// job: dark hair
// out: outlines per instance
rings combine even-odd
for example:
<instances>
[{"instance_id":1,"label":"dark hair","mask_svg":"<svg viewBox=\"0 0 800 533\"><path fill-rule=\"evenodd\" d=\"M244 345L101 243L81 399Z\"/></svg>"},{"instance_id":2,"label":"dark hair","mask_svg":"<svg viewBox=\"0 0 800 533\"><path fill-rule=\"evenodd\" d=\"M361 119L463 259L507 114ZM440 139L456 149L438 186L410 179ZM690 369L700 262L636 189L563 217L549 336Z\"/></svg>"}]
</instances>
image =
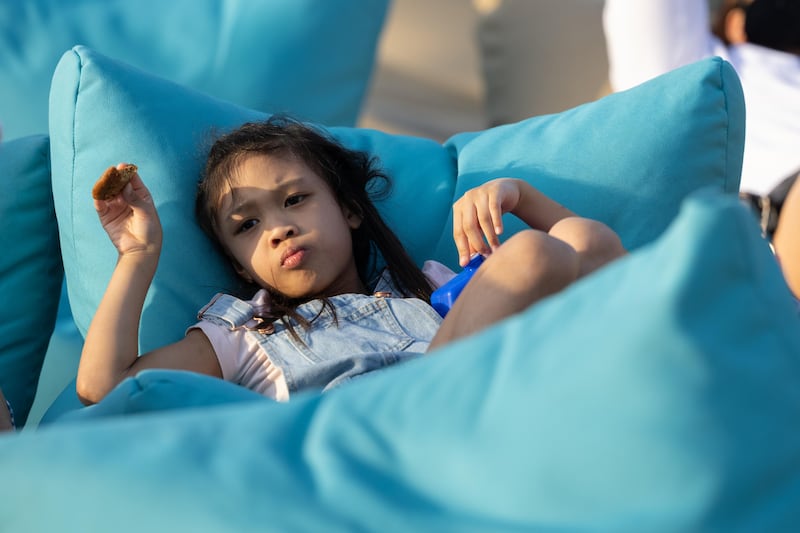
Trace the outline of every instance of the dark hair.
<instances>
[{"instance_id":1,"label":"dark hair","mask_svg":"<svg viewBox=\"0 0 800 533\"><path fill-rule=\"evenodd\" d=\"M754 44L794 54L800 54L800 0L753 0L752 2L744 0L722 0L714 18L712 26L713 33L727 44L730 44L725 33L725 20L729 12L734 9L741 9L745 11L745 31L748 42Z\"/></svg>"},{"instance_id":2,"label":"dark hair","mask_svg":"<svg viewBox=\"0 0 800 533\"><path fill-rule=\"evenodd\" d=\"M786 52L800 54L800 0L756 0L746 8L746 15L745 30L748 42Z\"/></svg>"},{"instance_id":3,"label":"dark hair","mask_svg":"<svg viewBox=\"0 0 800 533\"><path fill-rule=\"evenodd\" d=\"M388 196L391 186L390 180L379 167L377 159L364 152L348 149L328 134L318 129L283 116L274 116L263 122L247 123L217 139L210 148L203 176L198 185L195 209L197 220L204 231L225 254L229 255L218 238L217 212L223 192L229 187L230 179L243 159L254 154L261 154L296 158L304 163L327 183L339 204L362 218L362 224L352 232L353 252L359 277L366 288L372 285L378 276L378 255L383 256L394 285L409 295L429 301L432 289L427 279L405 250L397 237L384 221L373 203L373 198L378 199ZM274 311L269 318L288 315L303 323L294 311L298 305L310 299L290 299L274 289L268 288L273 301ZM261 287L251 283L245 288L253 292Z\"/></svg>"}]
</instances>

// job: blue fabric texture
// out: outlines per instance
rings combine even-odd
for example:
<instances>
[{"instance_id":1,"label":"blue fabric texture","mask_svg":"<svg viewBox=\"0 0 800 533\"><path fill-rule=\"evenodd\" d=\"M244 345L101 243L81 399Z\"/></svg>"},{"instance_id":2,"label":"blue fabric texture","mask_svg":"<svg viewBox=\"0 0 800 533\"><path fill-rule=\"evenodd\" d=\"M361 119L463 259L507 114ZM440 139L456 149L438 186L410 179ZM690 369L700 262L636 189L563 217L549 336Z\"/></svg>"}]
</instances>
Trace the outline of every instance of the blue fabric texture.
<instances>
[{"instance_id":1,"label":"blue fabric texture","mask_svg":"<svg viewBox=\"0 0 800 533\"><path fill-rule=\"evenodd\" d=\"M215 99L148 74L81 46L65 54L54 75L50 104L53 186L71 308L77 327L84 335L118 255L105 234L92 207L91 187L106 168L121 161L136 163L156 202L164 231L164 246L158 270L142 318L141 348L144 352L180 338L199 310L217 292L231 292L239 285L226 260L220 258L195 222L193 207L195 186L203 165L208 142L214 132L229 129L246 121L266 118L264 114ZM389 135L377 131L337 127L331 130L351 147L368 150L381 157L385 170L396 177L391 196L380 204L387 221L420 264L431 256L440 237L439 231L448 215L455 181L455 162L441 144L427 139ZM405 208L413 204L421 216L409 219ZM191 269L185 269L187 257L198 258ZM426 195L418 194L421 182L426 185ZM106 133L113 123L114 135Z\"/></svg>"},{"instance_id":2,"label":"blue fabric texture","mask_svg":"<svg viewBox=\"0 0 800 533\"><path fill-rule=\"evenodd\" d=\"M420 266L425 259L437 259L457 269L449 222L451 203L470 185L509 173L527 179L578 212L608 222L632 249L653 238L664 228L688 192L700 185L713 185L728 192L737 189L743 141L744 117L742 91L729 65L716 58L679 70L625 93L628 97L603 99L566 114L460 136L443 145L427 139L399 136L355 128L330 128L346 145L376 154L394 181L393 194L378 207ZM193 214L193 191L211 132L229 129L245 121L263 118L261 113L216 100L148 74L81 46L64 55L53 77L50 106L54 191L70 302L77 327L84 334L99 300L117 256L91 209L90 187L105 168L120 161L134 162L153 193L164 227L164 252L142 319L141 348L145 351L179 338L200 307L216 292L231 292L236 278L197 228ZM649 135L650 141L630 151L628 142L607 141L601 148L594 148L599 141L621 137L628 140ZM185 257L202 257L191 270L184 269ZM113 136L106 133L109 123L118 125ZM616 160L626 161L619 172L613 168ZM612 193L625 200L610 200ZM661 142L655 132L665 132Z\"/></svg>"},{"instance_id":3,"label":"blue fabric texture","mask_svg":"<svg viewBox=\"0 0 800 533\"><path fill-rule=\"evenodd\" d=\"M13 405L18 426L24 425L32 405L50 336L54 329L63 271L59 248L58 232L52 196L49 166L49 140L47 136L39 135L0 143L0 178L2 190L0 197L0 292L4 300L0 308L0 387L9 402Z\"/></svg>"},{"instance_id":4,"label":"blue fabric texture","mask_svg":"<svg viewBox=\"0 0 800 533\"><path fill-rule=\"evenodd\" d=\"M163 410L165 405L169 405L171 409L207 408L239 402L267 401L263 396L250 390L216 378L190 372L153 369L143 371L121 383L100 403L81 409L66 409L59 413L57 419L59 423L91 420L103 417L118 417L122 414L138 414ZM49 411L48 415L53 416Z\"/></svg>"},{"instance_id":5,"label":"blue fabric texture","mask_svg":"<svg viewBox=\"0 0 800 533\"><path fill-rule=\"evenodd\" d=\"M173 0L165 3L159 0L85 0L65 2L58 0L26 0L24 2L0 2L0 114L6 139L48 132L47 100L52 73L62 54L77 44L86 45L152 73L222 99L267 112L289 111L309 120L338 125L354 125L368 86L378 41L388 9L389 0L338 0L334 2L323 0Z\"/></svg>"},{"instance_id":6,"label":"blue fabric texture","mask_svg":"<svg viewBox=\"0 0 800 533\"><path fill-rule=\"evenodd\" d=\"M714 186L735 194L740 183L743 151L731 148L742 144L744 136L744 101L738 77L730 65L719 58L690 65L624 93L617 93L561 113L536 117L485 131L459 134L449 140L446 146L457 155L459 176L455 197L492 177L513 176L527 179L543 192L583 216L603 221L616 230L627 248L631 250L651 241L663 231L676 215L681 199L698 188ZM436 253L451 262L453 257L451 229L447 226ZM509 235L522 227L519 221L508 216Z\"/></svg>"},{"instance_id":7,"label":"blue fabric texture","mask_svg":"<svg viewBox=\"0 0 800 533\"><path fill-rule=\"evenodd\" d=\"M139 531L173 527L193 531L238 531L263 528L279 531L527 531L531 530L696 531L791 531L800 519L800 434L795 429L800 412L800 329L789 292L752 216L731 196L704 190L688 199L675 221L659 239L510 320L423 358L396 366L322 395L306 394L285 405L264 400L77 424L57 424L32 435L0 438L0 516L21 530ZM162 393L142 379L135 396L164 400ZM125 520L134 500L137 516Z\"/></svg>"},{"instance_id":8,"label":"blue fabric texture","mask_svg":"<svg viewBox=\"0 0 800 533\"><path fill-rule=\"evenodd\" d=\"M68 413L42 430L0 437L0 515L8 526L23 531L261 530L292 531L499 531L560 530L666 531L791 530L800 520L800 326L794 303L753 217L735 198L743 145L744 112L740 87L728 64L711 58L566 113L458 136L445 143L346 128L330 130L347 144L379 156L395 180L395 192L378 206L416 260L435 259L453 264L448 221L452 200L469 187L499 175L519 175L579 213L606 221L619 232L633 253L535 306L472 337L322 394L305 393L282 405L217 380L182 372L151 371L124 382L95 408ZM178 86L81 46L65 53L54 75L50 103L53 194L70 300L79 329L85 331L113 266L115 253L91 209L90 187L107 166L123 160L137 163L156 200L165 230L164 255L144 312L141 343L144 350L178 338L213 293L227 290L235 279L196 228L192 214L193 190L210 134L265 115Z\"/></svg>"}]
</instances>

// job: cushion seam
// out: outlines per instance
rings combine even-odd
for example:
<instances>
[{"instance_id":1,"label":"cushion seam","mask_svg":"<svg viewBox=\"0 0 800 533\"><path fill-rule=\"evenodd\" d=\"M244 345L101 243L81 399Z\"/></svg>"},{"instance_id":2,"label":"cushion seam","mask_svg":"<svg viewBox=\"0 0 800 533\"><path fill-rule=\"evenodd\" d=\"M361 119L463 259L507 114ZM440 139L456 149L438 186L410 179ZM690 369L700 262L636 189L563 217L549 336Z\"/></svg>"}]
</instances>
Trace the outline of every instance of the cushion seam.
<instances>
[{"instance_id":1,"label":"cushion seam","mask_svg":"<svg viewBox=\"0 0 800 533\"><path fill-rule=\"evenodd\" d=\"M75 179L77 152L77 141L76 122L78 102L81 90L83 71L83 59L76 46L71 50L76 56L78 60L78 68L79 72L76 90L74 97L73 105L71 139L71 164L69 182L70 197L72 198L69 215L71 231L71 244L73 255L77 256L77 241L75 233L76 226L75 215L76 210L75 185Z\"/></svg>"}]
</instances>

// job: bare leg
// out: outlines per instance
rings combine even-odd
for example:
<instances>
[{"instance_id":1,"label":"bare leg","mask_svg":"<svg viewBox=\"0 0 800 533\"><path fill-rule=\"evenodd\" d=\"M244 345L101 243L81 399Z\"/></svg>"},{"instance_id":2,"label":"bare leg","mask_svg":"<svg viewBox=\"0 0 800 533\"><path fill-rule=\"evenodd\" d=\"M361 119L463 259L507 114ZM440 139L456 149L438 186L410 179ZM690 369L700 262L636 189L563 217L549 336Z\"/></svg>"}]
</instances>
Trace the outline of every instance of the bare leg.
<instances>
[{"instance_id":1,"label":"bare leg","mask_svg":"<svg viewBox=\"0 0 800 533\"><path fill-rule=\"evenodd\" d=\"M579 278L590 273L627 253L616 233L603 223L594 220L578 217L567 217L553 225L549 232L550 235L567 243L578 253L580 264Z\"/></svg>"},{"instance_id":2,"label":"bare leg","mask_svg":"<svg viewBox=\"0 0 800 533\"><path fill-rule=\"evenodd\" d=\"M10 430L14 428L11 421L11 414L8 409L5 397L0 389L0 432Z\"/></svg>"},{"instance_id":3,"label":"bare leg","mask_svg":"<svg viewBox=\"0 0 800 533\"><path fill-rule=\"evenodd\" d=\"M785 278L795 297L800 298L800 179L798 179L790 190L781 209L779 221L773 237L773 244Z\"/></svg>"},{"instance_id":4,"label":"bare leg","mask_svg":"<svg viewBox=\"0 0 800 533\"><path fill-rule=\"evenodd\" d=\"M554 225L549 234L534 229L517 233L490 255L465 288L442 323L429 348L431 350L457 339L477 332L507 317L517 313L544 298L561 290L576 280L625 253L618 237L611 229L601 223L572 216Z\"/></svg>"}]
</instances>

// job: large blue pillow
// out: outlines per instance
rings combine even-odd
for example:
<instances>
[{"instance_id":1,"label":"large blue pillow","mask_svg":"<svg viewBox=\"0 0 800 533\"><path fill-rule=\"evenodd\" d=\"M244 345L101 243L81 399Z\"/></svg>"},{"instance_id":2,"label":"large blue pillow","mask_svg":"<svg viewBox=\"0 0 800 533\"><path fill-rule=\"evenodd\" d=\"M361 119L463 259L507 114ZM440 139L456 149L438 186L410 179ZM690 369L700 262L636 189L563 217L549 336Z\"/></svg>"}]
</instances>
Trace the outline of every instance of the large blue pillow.
<instances>
[{"instance_id":1,"label":"large blue pillow","mask_svg":"<svg viewBox=\"0 0 800 533\"><path fill-rule=\"evenodd\" d=\"M305 394L284 405L267 401L53 426L32 435L0 439L0 517L21 530L143 531L174 527L191 531L270 529L277 531L732 531L792 531L800 519L800 356L800 321L778 267L750 213L729 195L701 192L686 202L673 225L657 240L500 325L417 360L370 375L324 395ZM148 395L148 379L140 379L137 395ZM153 387L153 395L163 399L163 390ZM134 503L137 513L124 520Z\"/></svg>"},{"instance_id":2,"label":"large blue pillow","mask_svg":"<svg viewBox=\"0 0 800 533\"><path fill-rule=\"evenodd\" d=\"M689 191L708 184L733 192L738 187L744 119L741 88L730 65L718 59L704 61L653 80L632 90L560 115L534 118L520 123L455 138L443 146L430 140L384 134L376 131L350 128L331 128L348 146L369 151L380 157L395 182L394 194L378 206L417 262L434 257L455 266L455 252L448 227L452 200L468 186L509 172L527 179L578 212L611 223L631 249L648 242L664 229ZM262 118L263 114L220 101L148 74L80 46L64 55L53 77L50 105L50 126L53 166L53 186L70 301L78 329L85 333L115 263L116 253L101 227L91 204L90 188L105 168L121 160L137 163L157 202L165 233L164 254L144 311L140 341L144 351L180 338L200 307L216 292L233 286L234 280L225 262L215 254L193 221L193 197L210 131L228 129L245 121ZM196 258L187 269L186 257Z\"/></svg>"},{"instance_id":3,"label":"large blue pillow","mask_svg":"<svg viewBox=\"0 0 800 533\"><path fill-rule=\"evenodd\" d=\"M139 372L135 377L126 379L111 391L101 402L85 408L66 411L56 418L59 423L74 421L91 420L101 417L115 417L128 414L137 414L168 409L204 409L232 403L245 402L264 402L269 401L261 394L236 384L213 377L186 371L155 369L150 369Z\"/></svg>"},{"instance_id":4,"label":"large blue pillow","mask_svg":"<svg viewBox=\"0 0 800 533\"><path fill-rule=\"evenodd\" d=\"M81 46L64 55L54 75L50 104L50 122L54 195L71 305L77 328L84 334L116 262L116 252L96 217L91 198L91 186L108 166L120 161L136 162L156 201L164 230L164 250L142 320L141 346L145 351L178 339L215 292L235 286L234 275L226 261L217 255L196 224L193 209L195 187L202 168L208 142L213 132L228 129L245 121L263 119L265 114L218 100L151 75ZM375 131L346 128L334 129L348 145L380 154L387 170L397 177L392 197L383 202L388 220L419 262L431 256L449 211L455 179L455 162L438 142L420 138L394 136ZM410 220L405 208L413 204L421 215ZM419 195L419 184L426 184L426 195Z\"/></svg>"},{"instance_id":5,"label":"large blue pillow","mask_svg":"<svg viewBox=\"0 0 800 533\"><path fill-rule=\"evenodd\" d=\"M290 111L308 119L330 124L354 125L368 85L378 40L390 1L386 0L264 0L250 1L228 0L79 0L0 1L0 116L7 139L47 131L47 100L52 73L62 53L76 45L86 45L156 74L226 100L264 111Z\"/></svg>"},{"instance_id":6,"label":"large blue pillow","mask_svg":"<svg viewBox=\"0 0 800 533\"><path fill-rule=\"evenodd\" d=\"M632 249L651 241L663 231L676 215L681 199L700 187L713 186L734 194L738 191L742 165L745 109L738 76L729 64L717 58L696 63L629 91L612 95L561 113L533 118L481 132L458 134L446 143L458 158L459 176L456 197L492 176L503 175L524 178L548 195L584 216L604 221L619 233L625 246ZM436 253L450 260L455 257L448 225ZM522 227L520 222L509 217L509 235Z\"/></svg>"},{"instance_id":7,"label":"large blue pillow","mask_svg":"<svg viewBox=\"0 0 800 533\"><path fill-rule=\"evenodd\" d=\"M14 407L17 425L25 424L33 400L50 336L54 329L63 274L51 187L49 148L48 136L38 135L0 143L0 251L0 293L4 301L0 308L0 387Z\"/></svg>"}]
</instances>

